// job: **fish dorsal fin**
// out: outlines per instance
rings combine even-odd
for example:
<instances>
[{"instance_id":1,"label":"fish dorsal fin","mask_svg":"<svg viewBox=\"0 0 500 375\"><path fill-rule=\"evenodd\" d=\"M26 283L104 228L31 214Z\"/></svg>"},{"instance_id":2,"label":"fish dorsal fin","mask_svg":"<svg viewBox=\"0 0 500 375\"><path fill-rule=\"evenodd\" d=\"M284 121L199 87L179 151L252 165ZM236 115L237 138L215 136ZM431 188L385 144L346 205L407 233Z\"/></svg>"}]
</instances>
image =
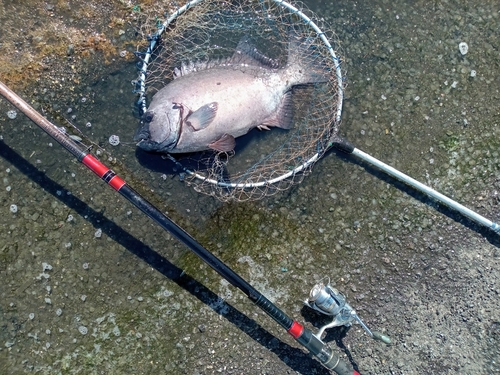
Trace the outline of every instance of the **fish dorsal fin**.
<instances>
[{"instance_id":1,"label":"fish dorsal fin","mask_svg":"<svg viewBox=\"0 0 500 375\"><path fill-rule=\"evenodd\" d=\"M185 120L186 124L191 127L194 131L198 131L204 129L211 124L217 114L218 106L218 102L211 102L211 103L204 105L188 115Z\"/></svg>"},{"instance_id":2,"label":"fish dorsal fin","mask_svg":"<svg viewBox=\"0 0 500 375\"><path fill-rule=\"evenodd\" d=\"M261 124L259 126L260 129L265 129L268 127L278 127L284 129L290 129L293 124L293 104L292 91L289 91L284 94L278 107L276 111L273 115L268 118Z\"/></svg>"},{"instance_id":3,"label":"fish dorsal fin","mask_svg":"<svg viewBox=\"0 0 500 375\"><path fill-rule=\"evenodd\" d=\"M244 64L257 67L272 69L276 69L280 67L278 60L270 58L265 55L256 48L250 41L248 36L244 36L238 44L235 51L231 57L227 58L219 58L195 61L185 61L181 63L180 67L175 67L173 73L173 79L175 79L199 71L227 65L236 65Z\"/></svg>"},{"instance_id":4,"label":"fish dorsal fin","mask_svg":"<svg viewBox=\"0 0 500 375\"><path fill-rule=\"evenodd\" d=\"M180 67L174 68L173 77L175 79L189 74L195 72L209 69L223 65L229 62L230 59L226 58L224 59L201 60L199 61L186 61L182 62Z\"/></svg>"},{"instance_id":5,"label":"fish dorsal fin","mask_svg":"<svg viewBox=\"0 0 500 375\"><path fill-rule=\"evenodd\" d=\"M228 152L234 150L236 144L235 139L232 135L226 134L224 134L221 138L213 142L208 145L211 149L222 152Z\"/></svg>"},{"instance_id":6,"label":"fish dorsal fin","mask_svg":"<svg viewBox=\"0 0 500 375\"><path fill-rule=\"evenodd\" d=\"M279 68L279 61L268 57L258 50L250 41L248 36L244 36L239 42L233 55L229 60L233 64L245 64L258 67L275 69Z\"/></svg>"}]
</instances>

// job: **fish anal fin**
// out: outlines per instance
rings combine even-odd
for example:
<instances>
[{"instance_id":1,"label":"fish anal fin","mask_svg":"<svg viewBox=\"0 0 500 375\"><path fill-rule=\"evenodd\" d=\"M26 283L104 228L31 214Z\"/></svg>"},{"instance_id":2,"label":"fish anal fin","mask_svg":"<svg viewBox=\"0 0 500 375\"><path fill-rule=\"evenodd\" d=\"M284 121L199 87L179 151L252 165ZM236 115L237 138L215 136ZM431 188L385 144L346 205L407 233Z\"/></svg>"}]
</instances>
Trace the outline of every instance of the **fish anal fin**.
<instances>
[{"instance_id":1,"label":"fish anal fin","mask_svg":"<svg viewBox=\"0 0 500 375\"><path fill-rule=\"evenodd\" d=\"M224 134L221 138L213 142L208 145L211 149L222 152L228 152L234 150L236 144L235 139L232 135L226 134Z\"/></svg>"},{"instance_id":2,"label":"fish anal fin","mask_svg":"<svg viewBox=\"0 0 500 375\"><path fill-rule=\"evenodd\" d=\"M276 111L268 118L264 122L257 127L260 129L268 129L268 127L277 127L288 130L292 127L293 123L293 104L292 91L289 91L284 94L278 107Z\"/></svg>"},{"instance_id":3,"label":"fish anal fin","mask_svg":"<svg viewBox=\"0 0 500 375\"><path fill-rule=\"evenodd\" d=\"M185 120L187 125L191 127L194 131L198 131L204 129L211 124L217 114L218 106L218 102L211 102L211 103L204 105L188 115Z\"/></svg>"}]
</instances>

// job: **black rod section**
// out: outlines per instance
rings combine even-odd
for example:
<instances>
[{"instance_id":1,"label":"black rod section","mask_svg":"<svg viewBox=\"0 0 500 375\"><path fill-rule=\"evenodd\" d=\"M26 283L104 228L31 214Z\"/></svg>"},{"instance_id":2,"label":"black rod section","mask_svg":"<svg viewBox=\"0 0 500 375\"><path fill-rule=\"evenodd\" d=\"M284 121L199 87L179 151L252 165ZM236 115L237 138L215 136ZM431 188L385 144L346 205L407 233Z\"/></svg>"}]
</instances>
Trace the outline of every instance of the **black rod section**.
<instances>
[{"instance_id":1,"label":"black rod section","mask_svg":"<svg viewBox=\"0 0 500 375\"><path fill-rule=\"evenodd\" d=\"M323 365L341 375L359 374L355 370L351 370L349 366L343 361L324 343L308 329L292 319L219 259L200 244L190 235L132 188L122 179L92 155L81 149L77 143L42 116L21 98L0 81L0 93L27 116L37 125L98 176L164 229L172 234L224 278L244 293L259 307L284 328L300 343L316 356Z\"/></svg>"}]
</instances>

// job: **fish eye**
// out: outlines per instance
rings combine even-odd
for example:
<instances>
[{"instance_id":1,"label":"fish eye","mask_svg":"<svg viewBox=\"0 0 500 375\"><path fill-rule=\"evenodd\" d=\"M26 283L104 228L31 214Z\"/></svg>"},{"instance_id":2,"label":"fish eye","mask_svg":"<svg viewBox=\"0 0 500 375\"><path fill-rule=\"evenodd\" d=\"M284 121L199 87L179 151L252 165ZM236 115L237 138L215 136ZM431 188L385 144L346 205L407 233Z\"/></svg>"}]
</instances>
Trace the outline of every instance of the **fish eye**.
<instances>
[{"instance_id":1,"label":"fish eye","mask_svg":"<svg viewBox=\"0 0 500 375\"><path fill-rule=\"evenodd\" d=\"M146 112L144 116L144 120L148 123L149 123L153 120L154 116L154 113L152 112Z\"/></svg>"}]
</instances>

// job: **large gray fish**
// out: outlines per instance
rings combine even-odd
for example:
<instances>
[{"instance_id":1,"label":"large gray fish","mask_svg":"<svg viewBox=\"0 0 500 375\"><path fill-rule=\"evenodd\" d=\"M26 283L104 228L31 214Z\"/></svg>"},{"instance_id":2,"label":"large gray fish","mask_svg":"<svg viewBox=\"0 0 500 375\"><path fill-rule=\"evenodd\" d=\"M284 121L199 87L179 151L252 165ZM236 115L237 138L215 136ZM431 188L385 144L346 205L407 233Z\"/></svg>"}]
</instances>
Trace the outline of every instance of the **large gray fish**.
<instances>
[{"instance_id":1,"label":"large gray fish","mask_svg":"<svg viewBox=\"0 0 500 375\"><path fill-rule=\"evenodd\" d=\"M134 138L138 142L138 146L144 150L171 153L187 153L211 149L225 152L233 150L235 146L235 138L243 135L255 127L267 130L271 127L291 128L293 119L292 96L292 87L299 85L324 82L328 80L329 72L324 66L313 66L314 52L310 41L292 35L289 44L288 60L286 65L280 69L276 60L267 57L256 49L246 37L240 41L232 57L221 61L183 64L181 68L174 69L174 79L154 95L151 104L142 118L141 125Z\"/></svg>"}]
</instances>

